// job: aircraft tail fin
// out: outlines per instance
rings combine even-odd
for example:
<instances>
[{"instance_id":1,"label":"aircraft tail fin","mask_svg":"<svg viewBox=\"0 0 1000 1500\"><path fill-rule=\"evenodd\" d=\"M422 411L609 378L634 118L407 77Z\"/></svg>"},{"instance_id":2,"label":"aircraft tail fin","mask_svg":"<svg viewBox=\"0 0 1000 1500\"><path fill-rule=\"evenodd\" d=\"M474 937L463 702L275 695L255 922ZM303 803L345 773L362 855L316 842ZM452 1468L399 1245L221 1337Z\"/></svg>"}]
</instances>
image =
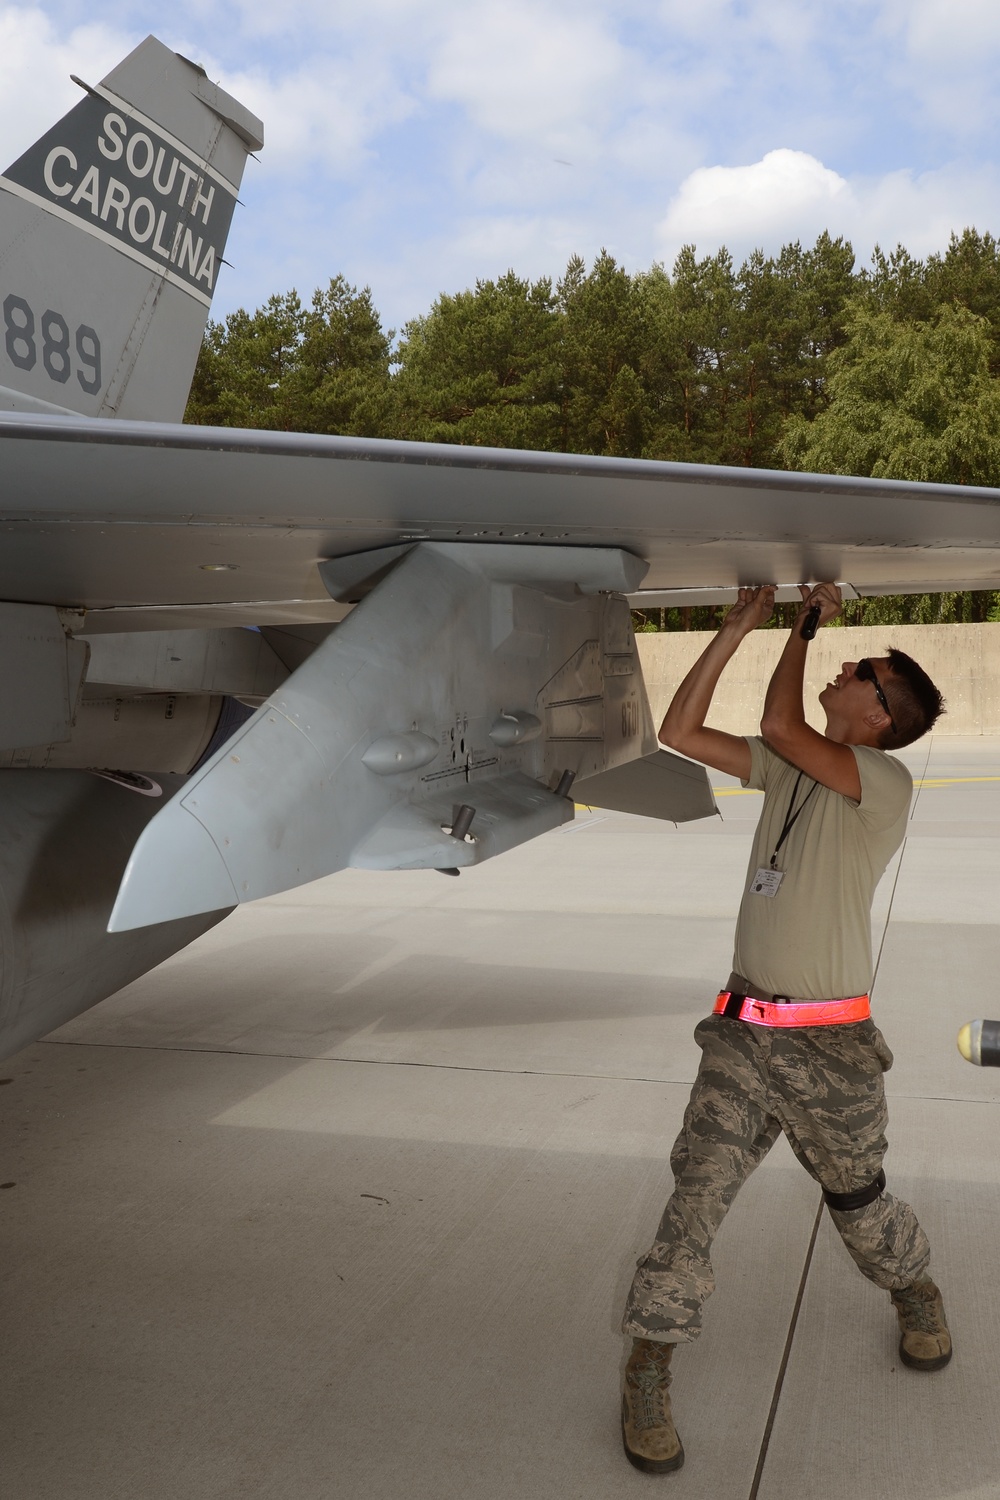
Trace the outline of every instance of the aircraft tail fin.
<instances>
[{"instance_id":1,"label":"aircraft tail fin","mask_svg":"<svg viewBox=\"0 0 1000 1500\"><path fill-rule=\"evenodd\" d=\"M93 416L179 421L182 417L248 153L262 146L261 121L207 78L205 71L149 36L97 86L85 85L82 100L0 177L0 409L73 412Z\"/></svg>"}]
</instances>

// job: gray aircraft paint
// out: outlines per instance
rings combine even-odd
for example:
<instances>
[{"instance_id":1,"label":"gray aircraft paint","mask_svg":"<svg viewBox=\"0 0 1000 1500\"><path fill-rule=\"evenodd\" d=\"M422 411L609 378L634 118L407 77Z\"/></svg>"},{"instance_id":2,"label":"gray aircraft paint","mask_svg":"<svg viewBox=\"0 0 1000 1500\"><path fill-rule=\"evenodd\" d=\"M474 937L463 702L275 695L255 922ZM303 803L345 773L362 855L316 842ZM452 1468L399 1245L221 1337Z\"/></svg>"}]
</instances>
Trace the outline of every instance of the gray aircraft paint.
<instances>
[{"instance_id":1,"label":"gray aircraft paint","mask_svg":"<svg viewBox=\"0 0 1000 1500\"><path fill-rule=\"evenodd\" d=\"M333 619L337 611L320 578L320 560L416 540L625 548L649 564L644 586L655 605L660 591L713 587L715 599L742 583L828 578L848 582L857 594L1000 587L1000 491L982 488L271 432L0 415L0 596L122 612L110 628L129 629L129 610L205 610L193 623L208 625L213 604L243 624L290 618Z\"/></svg>"},{"instance_id":2,"label":"gray aircraft paint","mask_svg":"<svg viewBox=\"0 0 1000 1500\"><path fill-rule=\"evenodd\" d=\"M0 406L43 403L93 416L180 418L184 408L248 150L261 146L261 122L205 78L203 71L149 37L1 176L0 182Z\"/></svg>"},{"instance_id":3,"label":"gray aircraft paint","mask_svg":"<svg viewBox=\"0 0 1000 1500\"><path fill-rule=\"evenodd\" d=\"M263 700L289 673L258 631L235 629L200 630L196 629L140 633L102 634L88 640L90 655L86 678L88 684L101 684L164 693L221 693Z\"/></svg>"},{"instance_id":4,"label":"gray aircraft paint","mask_svg":"<svg viewBox=\"0 0 1000 1500\"><path fill-rule=\"evenodd\" d=\"M132 981L199 936L227 914L224 910L113 937L105 927L124 867L140 831L161 804L159 799L140 795L84 771L0 770L0 892L0 1058L6 1057ZM163 794L170 795L182 778L164 778Z\"/></svg>"},{"instance_id":5,"label":"gray aircraft paint","mask_svg":"<svg viewBox=\"0 0 1000 1500\"><path fill-rule=\"evenodd\" d=\"M56 610L46 606L0 602L0 764L4 753L26 745L65 743L71 738L74 716L90 651L85 642L68 639Z\"/></svg>"},{"instance_id":6,"label":"gray aircraft paint","mask_svg":"<svg viewBox=\"0 0 1000 1500\"><path fill-rule=\"evenodd\" d=\"M67 769L109 768L140 772L189 772L212 739L224 703L222 694L186 694L84 685L72 721L60 739L54 742L33 738L31 743L0 749L0 768ZM17 727L16 738L23 741L27 735L23 726Z\"/></svg>"},{"instance_id":7,"label":"gray aircraft paint","mask_svg":"<svg viewBox=\"0 0 1000 1500\"><path fill-rule=\"evenodd\" d=\"M271 894L347 867L425 869L472 866L573 818L573 803L553 791L566 771L588 777L655 751L656 745L626 602L611 590L637 586L644 564L620 550L424 544L409 549L383 578L382 553L349 559L343 573L361 590L379 578L358 606L154 819L136 844L108 930L121 931ZM462 804L476 809L468 838L448 833ZM510 737L504 717L541 730Z\"/></svg>"},{"instance_id":8,"label":"gray aircraft paint","mask_svg":"<svg viewBox=\"0 0 1000 1500\"><path fill-rule=\"evenodd\" d=\"M45 606L0 605L0 637L9 648L0 659L0 768L89 768L108 765L126 771L188 772L195 766L213 737L225 694L259 703L288 676L288 670L259 632L239 629L151 631L134 634L102 634L86 640L67 638L57 611Z\"/></svg>"},{"instance_id":9,"label":"gray aircraft paint","mask_svg":"<svg viewBox=\"0 0 1000 1500\"><path fill-rule=\"evenodd\" d=\"M714 815L719 811L704 767L661 748L655 753L573 783L573 795L578 803L680 823Z\"/></svg>"}]
</instances>

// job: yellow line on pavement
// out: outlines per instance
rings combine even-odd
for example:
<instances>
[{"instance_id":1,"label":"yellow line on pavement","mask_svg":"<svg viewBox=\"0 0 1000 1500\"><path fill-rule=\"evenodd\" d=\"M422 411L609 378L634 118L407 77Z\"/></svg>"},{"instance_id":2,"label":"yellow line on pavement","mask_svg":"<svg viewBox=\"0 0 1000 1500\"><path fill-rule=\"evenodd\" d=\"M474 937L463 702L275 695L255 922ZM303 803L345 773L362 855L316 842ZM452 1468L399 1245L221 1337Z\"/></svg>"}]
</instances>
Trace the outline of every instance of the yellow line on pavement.
<instances>
[{"instance_id":1,"label":"yellow line on pavement","mask_svg":"<svg viewBox=\"0 0 1000 1500\"><path fill-rule=\"evenodd\" d=\"M1000 775L990 776L923 778L914 780L914 787L937 788L952 785L978 783L993 783L1000 782ZM763 795L759 789L739 787L713 787L712 792L717 797L753 795ZM575 805L581 810L589 807L588 803Z\"/></svg>"},{"instance_id":2,"label":"yellow line on pavement","mask_svg":"<svg viewBox=\"0 0 1000 1500\"><path fill-rule=\"evenodd\" d=\"M1000 782L1000 776L973 776L969 777L947 777L915 779L914 786L921 787L937 787L955 784L993 782Z\"/></svg>"},{"instance_id":3,"label":"yellow line on pavement","mask_svg":"<svg viewBox=\"0 0 1000 1500\"><path fill-rule=\"evenodd\" d=\"M922 778L914 780L914 786L933 788L959 784L1000 782L1000 775L995 776L985 776ZM758 789L738 787L712 787L713 792L716 796L763 795Z\"/></svg>"}]
</instances>

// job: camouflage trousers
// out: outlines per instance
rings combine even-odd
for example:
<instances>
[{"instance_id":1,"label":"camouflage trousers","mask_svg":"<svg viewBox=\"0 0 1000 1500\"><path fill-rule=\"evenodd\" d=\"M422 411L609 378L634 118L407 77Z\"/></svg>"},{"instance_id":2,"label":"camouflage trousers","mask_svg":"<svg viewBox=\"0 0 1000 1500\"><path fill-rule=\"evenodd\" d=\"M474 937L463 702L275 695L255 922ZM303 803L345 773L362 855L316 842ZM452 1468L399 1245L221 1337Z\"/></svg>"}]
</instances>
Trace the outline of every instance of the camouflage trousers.
<instances>
[{"instance_id":1,"label":"camouflage trousers","mask_svg":"<svg viewBox=\"0 0 1000 1500\"><path fill-rule=\"evenodd\" d=\"M676 1182L649 1253L639 1261L622 1322L625 1335L678 1343L691 1341L700 1334L702 1307L715 1285L710 1255L714 1238L740 1187L784 1131L798 1160L822 1187L837 1194L857 1191L877 1178L887 1146L883 1075L893 1058L873 1021L816 1028L776 1029L713 1015L698 1024L694 1036L703 1052L700 1068L670 1160ZM860 1272L882 1289L898 1290L925 1274L930 1254L928 1242L910 1206L886 1193L856 1211L828 1211Z\"/></svg>"}]
</instances>

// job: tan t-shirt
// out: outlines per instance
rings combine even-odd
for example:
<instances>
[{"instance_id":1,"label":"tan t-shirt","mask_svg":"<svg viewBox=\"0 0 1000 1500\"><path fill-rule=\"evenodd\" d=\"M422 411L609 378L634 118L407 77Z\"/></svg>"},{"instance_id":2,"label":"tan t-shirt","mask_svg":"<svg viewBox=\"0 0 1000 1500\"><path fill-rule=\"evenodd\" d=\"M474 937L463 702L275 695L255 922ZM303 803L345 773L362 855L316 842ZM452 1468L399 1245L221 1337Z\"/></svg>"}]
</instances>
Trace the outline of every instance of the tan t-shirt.
<instances>
[{"instance_id":1,"label":"tan t-shirt","mask_svg":"<svg viewBox=\"0 0 1000 1500\"><path fill-rule=\"evenodd\" d=\"M786 873L773 899L752 891L757 867L767 867L783 827L799 771L758 737L747 737L752 763L747 786L765 791L764 802L752 849L735 938L734 971L767 992L806 999L831 999L867 993L872 979L871 907L875 886L903 839L912 790L912 777L903 763L880 750L853 745L863 790L860 803L802 776L794 802L797 808L812 791L777 856L776 867Z\"/></svg>"}]
</instances>

